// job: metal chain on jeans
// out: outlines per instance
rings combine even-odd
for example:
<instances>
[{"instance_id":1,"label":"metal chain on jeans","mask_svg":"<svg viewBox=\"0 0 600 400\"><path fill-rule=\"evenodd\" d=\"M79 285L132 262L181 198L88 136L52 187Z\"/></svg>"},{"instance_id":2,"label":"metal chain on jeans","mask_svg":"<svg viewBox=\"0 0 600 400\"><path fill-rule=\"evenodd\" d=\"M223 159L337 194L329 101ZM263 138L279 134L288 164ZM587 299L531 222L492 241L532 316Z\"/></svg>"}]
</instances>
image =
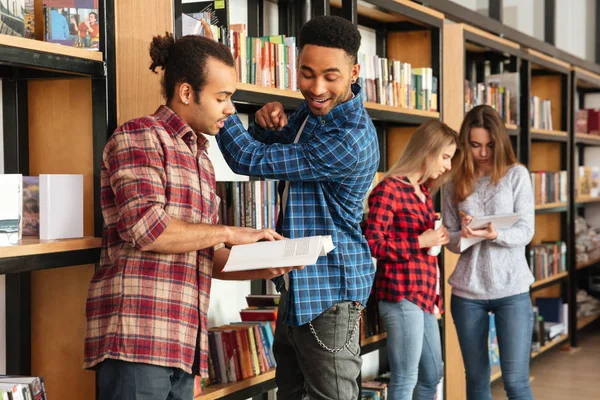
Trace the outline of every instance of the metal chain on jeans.
<instances>
[{"instance_id":1,"label":"metal chain on jeans","mask_svg":"<svg viewBox=\"0 0 600 400\"><path fill-rule=\"evenodd\" d=\"M321 341L316 332L311 322L309 320L309 327L312 334L315 338L320 346L330 353L337 353L345 349L349 346L353 339L355 335L361 319L361 312L357 307L357 315L355 323L350 334L350 337L342 347L333 349L330 348Z\"/></svg>"}]
</instances>

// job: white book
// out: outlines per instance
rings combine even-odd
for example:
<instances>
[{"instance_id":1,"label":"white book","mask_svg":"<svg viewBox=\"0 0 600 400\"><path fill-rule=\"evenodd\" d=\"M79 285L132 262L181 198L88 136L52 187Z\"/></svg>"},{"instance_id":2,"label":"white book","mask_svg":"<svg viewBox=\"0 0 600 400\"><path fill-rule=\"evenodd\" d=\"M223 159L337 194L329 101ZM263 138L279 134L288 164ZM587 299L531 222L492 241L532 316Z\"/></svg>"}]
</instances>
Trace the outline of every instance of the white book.
<instances>
[{"instance_id":1,"label":"white book","mask_svg":"<svg viewBox=\"0 0 600 400\"><path fill-rule=\"evenodd\" d=\"M324 256L331 251L334 247L331 236L316 236L294 239L288 239L276 241L267 241L250 244L232 246L229 258L223 270L224 272L239 271L284 267L302 266L315 264L319 256Z\"/></svg>"},{"instance_id":2,"label":"white book","mask_svg":"<svg viewBox=\"0 0 600 400\"><path fill-rule=\"evenodd\" d=\"M22 228L22 205L23 195L22 191L23 183L23 178L21 174L0 174L0 246L16 245L21 238Z\"/></svg>"},{"instance_id":3,"label":"white book","mask_svg":"<svg viewBox=\"0 0 600 400\"><path fill-rule=\"evenodd\" d=\"M491 223L496 231L512 227L521 217L517 214L508 214L504 215L474 217L468 226L474 230L484 229ZM480 237L464 238L460 237L460 252L464 251L473 245L486 239Z\"/></svg>"},{"instance_id":4,"label":"white book","mask_svg":"<svg viewBox=\"0 0 600 400\"><path fill-rule=\"evenodd\" d=\"M45 240L76 238L83 238L83 175L40 174L40 181L39 193L40 201L40 239Z\"/></svg>"}]
</instances>

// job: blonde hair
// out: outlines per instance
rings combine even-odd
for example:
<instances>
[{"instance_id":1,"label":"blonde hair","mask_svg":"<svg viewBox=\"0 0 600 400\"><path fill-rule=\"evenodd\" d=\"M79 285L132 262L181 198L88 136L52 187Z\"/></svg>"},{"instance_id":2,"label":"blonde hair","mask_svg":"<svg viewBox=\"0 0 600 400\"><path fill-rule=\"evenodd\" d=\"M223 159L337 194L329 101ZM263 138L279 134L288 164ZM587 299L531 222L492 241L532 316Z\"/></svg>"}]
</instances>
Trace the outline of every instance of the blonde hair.
<instances>
[{"instance_id":1,"label":"blonde hair","mask_svg":"<svg viewBox=\"0 0 600 400\"><path fill-rule=\"evenodd\" d=\"M410 139L399 159L390 169L384 177L395 176L405 176L416 173L420 173L423 169L423 166L427 166L418 184L422 184L426 183L431 193L435 193L450 177L450 174L444 174L434 180L429 181L433 173L433 164L428 160L432 157L438 157L445 147L455 144L458 148L454 156L460 155L458 133L444 123L438 120L430 120L420 125Z\"/></svg>"},{"instance_id":2,"label":"blonde hair","mask_svg":"<svg viewBox=\"0 0 600 400\"><path fill-rule=\"evenodd\" d=\"M470 133L472 128L482 128L488 131L493 142L492 169L490 180L490 184L497 185L500 180L508 171L510 167L518 163L515 153L514 153L506 127L502 119L495 109L486 105L481 105L475 107L470 111L466 115L461 126L460 133L460 142L464 150L464 161L456 165L455 171L454 190L454 202L458 203L463 201L471 195L475 189L477 178L475 174L475 164L472 153L470 150Z\"/></svg>"}]
</instances>

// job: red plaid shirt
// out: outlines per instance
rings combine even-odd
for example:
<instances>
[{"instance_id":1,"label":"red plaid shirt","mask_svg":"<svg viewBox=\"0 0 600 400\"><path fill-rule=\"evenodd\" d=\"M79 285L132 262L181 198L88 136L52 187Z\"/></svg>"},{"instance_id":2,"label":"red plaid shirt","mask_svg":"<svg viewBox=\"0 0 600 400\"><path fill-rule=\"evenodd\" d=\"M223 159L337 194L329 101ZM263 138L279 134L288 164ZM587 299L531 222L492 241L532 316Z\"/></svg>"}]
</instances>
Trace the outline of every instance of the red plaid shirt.
<instances>
[{"instance_id":1,"label":"red plaid shirt","mask_svg":"<svg viewBox=\"0 0 600 400\"><path fill-rule=\"evenodd\" d=\"M179 368L191 374L198 343L200 352L199 373L207 377L207 314L214 252L213 248L178 254L165 254L139 251L143 247L151 243L166 229L172 217L191 223L216 224L219 198L215 195L215 181L213 167L206 154L209 141L202 135L197 135L169 107L161 106L155 114L127 122L115 131L105 147L101 175L101 204L105 224L100 264L90 283L86 307L87 323L85 346L85 368L90 368L107 358Z\"/></svg>"},{"instance_id":2,"label":"red plaid shirt","mask_svg":"<svg viewBox=\"0 0 600 400\"><path fill-rule=\"evenodd\" d=\"M398 302L405 298L429 313L435 313L435 304L442 312L442 297L436 294L438 275L437 257L427 255L427 248L419 249L418 236L428 229L433 229L436 217L431 197L425 186L421 186L426 202L421 201L416 194L412 185L400 181L409 182L406 177L387 177L374 188L369 197L369 214L365 233L373 256L377 259L377 269L375 281L375 294L378 301Z\"/></svg>"}]
</instances>

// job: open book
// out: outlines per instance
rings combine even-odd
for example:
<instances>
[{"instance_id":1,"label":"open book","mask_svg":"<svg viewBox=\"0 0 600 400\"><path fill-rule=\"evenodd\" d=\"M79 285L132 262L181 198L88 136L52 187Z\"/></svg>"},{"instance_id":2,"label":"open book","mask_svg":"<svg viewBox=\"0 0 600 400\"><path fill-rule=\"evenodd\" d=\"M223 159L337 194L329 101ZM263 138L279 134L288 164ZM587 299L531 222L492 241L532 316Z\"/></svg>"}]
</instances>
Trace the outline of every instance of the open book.
<instances>
[{"instance_id":1,"label":"open book","mask_svg":"<svg viewBox=\"0 0 600 400\"><path fill-rule=\"evenodd\" d=\"M331 251L334 247L331 236L316 236L294 239L289 239L277 241L267 241L250 244L232 246L229 258L223 270L225 272L250 270L270 268L299 266L315 264L319 256L324 256Z\"/></svg>"},{"instance_id":2,"label":"open book","mask_svg":"<svg viewBox=\"0 0 600 400\"><path fill-rule=\"evenodd\" d=\"M505 214L503 215L474 217L468 226L474 230L485 229L490 222L496 231L512 227L520 219L520 215L516 214ZM460 252L464 251L473 245L486 239L480 237L464 238L460 237Z\"/></svg>"}]
</instances>

